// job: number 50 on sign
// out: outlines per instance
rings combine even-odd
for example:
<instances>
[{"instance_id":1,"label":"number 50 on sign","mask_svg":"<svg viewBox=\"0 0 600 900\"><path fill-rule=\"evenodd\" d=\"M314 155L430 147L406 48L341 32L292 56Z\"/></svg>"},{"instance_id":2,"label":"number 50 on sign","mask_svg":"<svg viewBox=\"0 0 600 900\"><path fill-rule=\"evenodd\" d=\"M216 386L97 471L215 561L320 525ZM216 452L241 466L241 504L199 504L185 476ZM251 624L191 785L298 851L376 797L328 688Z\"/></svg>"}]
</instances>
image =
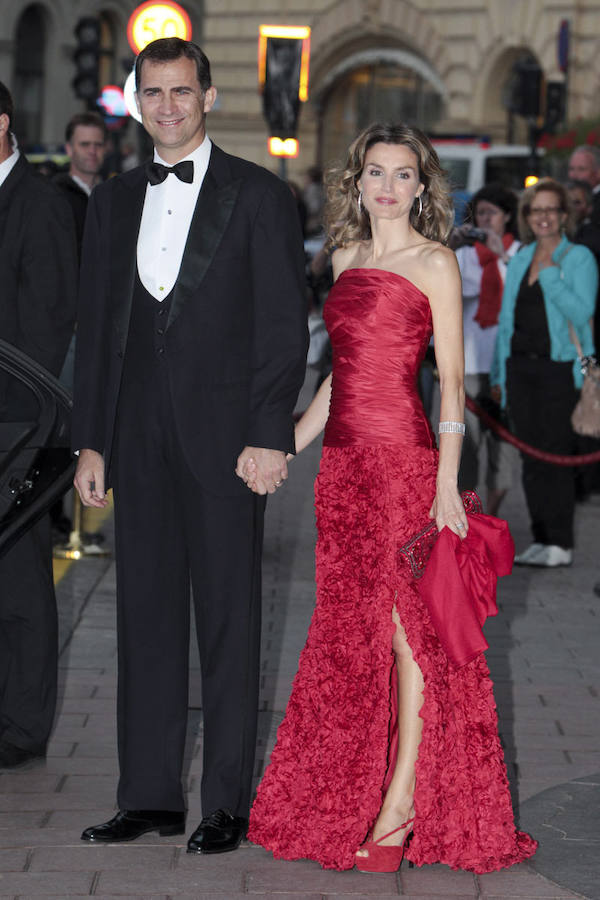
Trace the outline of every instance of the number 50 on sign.
<instances>
[{"instance_id":1,"label":"number 50 on sign","mask_svg":"<svg viewBox=\"0 0 600 900\"><path fill-rule=\"evenodd\" d=\"M149 0L136 8L130 17L127 29L127 37L132 50L137 54L150 42L159 38L174 37L190 40L192 31L190 18L185 10L178 4L169 0L162 0L162 2L156 2Z\"/></svg>"}]
</instances>

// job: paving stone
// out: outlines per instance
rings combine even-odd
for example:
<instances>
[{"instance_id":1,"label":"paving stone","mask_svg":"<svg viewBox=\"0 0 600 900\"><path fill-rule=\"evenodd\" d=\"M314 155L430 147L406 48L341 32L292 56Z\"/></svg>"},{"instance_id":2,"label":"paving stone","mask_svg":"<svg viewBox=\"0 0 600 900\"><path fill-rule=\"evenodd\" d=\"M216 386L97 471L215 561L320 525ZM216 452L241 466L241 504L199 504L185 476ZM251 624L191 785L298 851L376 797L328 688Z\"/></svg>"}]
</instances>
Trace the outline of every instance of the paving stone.
<instances>
[{"instance_id":1,"label":"paving stone","mask_svg":"<svg viewBox=\"0 0 600 900\"><path fill-rule=\"evenodd\" d=\"M0 849L0 888L5 889L2 880L2 873L9 872L17 872L25 870L29 852L25 849L18 850L12 849ZM3 847L7 846L2 842Z\"/></svg>"},{"instance_id":2,"label":"paving stone","mask_svg":"<svg viewBox=\"0 0 600 900\"><path fill-rule=\"evenodd\" d=\"M9 772L3 772L0 776L0 793L27 793L50 792L55 791L61 782L61 776L57 774L48 773L46 762L43 769Z\"/></svg>"},{"instance_id":3,"label":"paving stone","mask_svg":"<svg viewBox=\"0 0 600 900\"><path fill-rule=\"evenodd\" d=\"M206 858L203 858L197 872L178 870L161 871L154 865L151 870L146 869L133 872L129 869L121 870L117 872L101 871L96 886L96 894L130 894L161 891L170 896L186 893L196 897L200 891L207 893L214 892L220 894L222 898L244 892L244 872L232 871L230 866L222 860L219 867L204 864Z\"/></svg>"},{"instance_id":4,"label":"paving stone","mask_svg":"<svg viewBox=\"0 0 600 900\"><path fill-rule=\"evenodd\" d=\"M475 898L479 894L475 876L468 872L451 870L448 866L437 864L411 869L403 865L401 869L401 881L403 892L416 894L421 893L441 894L445 892L448 897L453 897L457 895L463 895Z\"/></svg>"},{"instance_id":5,"label":"paving stone","mask_svg":"<svg viewBox=\"0 0 600 900\"><path fill-rule=\"evenodd\" d=\"M29 868L31 872L42 871L50 872L57 871L84 871L108 869L124 869L167 870L173 867L175 860L176 848L170 846L148 847L135 844L105 846L89 844L78 841L77 845L60 847L58 846L35 849L32 854Z\"/></svg>"},{"instance_id":6,"label":"paving stone","mask_svg":"<svg viewBox=\"0 0 600 900\"><path fill-rule=\"evenodd\" d=\"M37 897L58 896L62 898L78 895L88 896L94 880L94 872L60 873L40 873L21 872L17 873L5 873L0 878L0 890L18 895L20 900L25 896Z\"/></svg>"},{"instance_id":7,"label":"paving stone","mask_svg":"<svg viewBox=\"0 0 600 900\"><path fill-rule=\"evenodd\" d=\"M368 886L366 882L367 876L355 870L341 872L322 869L317 863L310 861L282 861L269 858L261 860L260 856L249 866L246 878L246 888L248 893L269 894L273 892L290 890L293 885L300 885L303 891L309 892L357 894L364 893ZM381 893L398 893L398 885L396 873L380 874L371 886Z\"/></svg>"},{"instance_id":8,"label":"paving stone","mask_svg":"<svg viewBox=\"0 0 600 900\"><path fill-rule=\"evenodd\" d=\"M41 826L48 814L44 811L23 811L22 810L7 812L0 811L0 845L4 844L5 835L11 830L17 828L36 828Z\"/></svg>"},{"instance_id":9,"label":"paving stone","mask_svg":"<svg viewBox=\"0 0 600 900\"><path fill-rule=\"evenodd\" d=\"M527 865L523 864L509 869L478 876L482 900L488 900L492 897L523 898L530 900L537 898L552 898L571 897L575 895L563 889L531 870L527 871Z\"/></svg>"}]
</instances>

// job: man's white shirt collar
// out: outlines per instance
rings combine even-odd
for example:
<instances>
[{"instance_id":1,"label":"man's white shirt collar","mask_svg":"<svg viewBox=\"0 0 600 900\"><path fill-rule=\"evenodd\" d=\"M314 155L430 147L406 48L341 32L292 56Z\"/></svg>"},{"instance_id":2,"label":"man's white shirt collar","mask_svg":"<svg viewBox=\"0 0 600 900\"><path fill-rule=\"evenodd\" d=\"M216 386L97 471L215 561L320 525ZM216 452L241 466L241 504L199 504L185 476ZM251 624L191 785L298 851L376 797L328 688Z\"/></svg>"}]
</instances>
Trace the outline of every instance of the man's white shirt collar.
<instances>
[{"instance_id":1,"label":"man's white shirt collar","mask_svg":"<svg viewBox=\"0 0 600 900\"><path fill-rule=\"evenodd\" d=\"M10 173L12 169L18 160L20 153L18 149L18 144L15 136L11 133L11 141L12 151L11 155L4 160L0 165L0 184L1 186Z\"/></svg>"}]
</instances>

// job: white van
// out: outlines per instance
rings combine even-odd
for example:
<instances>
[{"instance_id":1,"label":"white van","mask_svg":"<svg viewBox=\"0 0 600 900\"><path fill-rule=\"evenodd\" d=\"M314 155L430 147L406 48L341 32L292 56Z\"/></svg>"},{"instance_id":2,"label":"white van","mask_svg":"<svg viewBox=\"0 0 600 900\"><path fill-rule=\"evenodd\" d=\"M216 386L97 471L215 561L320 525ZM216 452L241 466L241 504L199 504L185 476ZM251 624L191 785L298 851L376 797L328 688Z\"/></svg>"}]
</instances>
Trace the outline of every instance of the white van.
<instances>
[{"instance_id":1,"label":"white van","mask_svg":"<svg viewBox=\"0 0 600 900\"><path fill-rule=\"evenodd\" d=\"M437 139L432 136L432 143L449 178L453 191L455 201L457 221L462 221L465 206L469 199L479 188L491 182L498 182L519 192L524 188L527 176L534 174L530 149L527 145L491 144L487 140L475 139ZM544 151L538 151L541 160Z\"/></svg>"}]
</instances>

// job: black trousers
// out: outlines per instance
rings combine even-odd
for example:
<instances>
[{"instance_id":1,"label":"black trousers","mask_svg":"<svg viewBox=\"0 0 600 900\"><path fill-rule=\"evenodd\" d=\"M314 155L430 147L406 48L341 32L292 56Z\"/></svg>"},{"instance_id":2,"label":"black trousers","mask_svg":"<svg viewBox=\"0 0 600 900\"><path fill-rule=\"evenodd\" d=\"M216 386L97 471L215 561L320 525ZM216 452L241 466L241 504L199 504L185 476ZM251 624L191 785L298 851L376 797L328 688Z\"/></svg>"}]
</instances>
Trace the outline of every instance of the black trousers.
<instances>
[{"instance_id":1,"label":"black trousers","mask_svg":"<svg viewBox=\"0 0 600 900\"><path fill-rule=\"evenodd\" d=\"M58 633L56 601L53 582L50 518L46 516L35 524L0 561L0 738L30 752L44 752L53 723L56 706Z\"/></svg>"},{"instance_id":2,"label":"black trousers","mask_svg":"<svg viewBox=\"0 0 600 900\"><path fill-rule=\"evenodd\" d=\"M571 362L556 362L545 358L510 357L507 362L507 389L509 412L516 436L539 449L557 454L569 455L575 452L575 439L570 420L577 399ZM534 542L572 548L574 543L573 532L575 501L575 480L573 467L545 463L522 453L523 465L523 484L530 516Z\"/></svg>"},{"instance_id":3,"label":"black trousers","mask_svg":"<svg viewBox=\"0 0 600 900\"><path fill-rule=\"evenodd\" d=\"M113 467L116 538L119 669L118 694L118 730L120 773L118 800L120 809L185 809L181 778L188 705L188 670L191 579L201 665L204 746L201 794L204 815L222 807L244 817L248 816L255 751L259 673L261 556L265 500L249 492L239 497L217 497L204 490L188 467L177 437L170 404L167 370L157 365L160 377L140 390L122 388L117 443Z\"/></svg>"}]
</instances>

